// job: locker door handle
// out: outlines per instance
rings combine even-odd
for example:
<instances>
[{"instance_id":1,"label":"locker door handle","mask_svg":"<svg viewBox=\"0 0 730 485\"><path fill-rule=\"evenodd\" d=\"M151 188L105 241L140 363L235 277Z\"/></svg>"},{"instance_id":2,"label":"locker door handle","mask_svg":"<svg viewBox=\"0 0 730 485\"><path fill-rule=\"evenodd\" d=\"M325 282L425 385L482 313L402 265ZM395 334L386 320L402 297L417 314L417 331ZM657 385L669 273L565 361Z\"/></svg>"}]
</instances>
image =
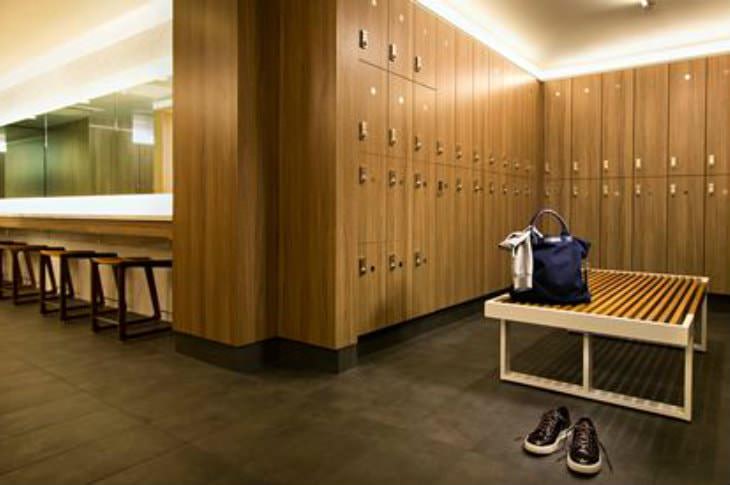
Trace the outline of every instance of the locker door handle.
<instances>
[{"instance_id":1,"label":"locker door handle","mask_svg":"<svg viewBox=\"0 0 730 485\"><path fill-rule=\"evenodd\" d=\"M514 168L515 170L519 170L520 166L520 162L517 160L518 161L514 161Z\"/></svg>"},{"instance_id":2,"label":"locker door handle","mask_svg":"<svg viewBox=\"0 0 730 485\"><path fill-rule=\"evenodd\" d=\"M423 60L422 56L418 55L416 55L414 59L414 71L417 72L421 72L423 68Z\"/></svg>"},{"instance_id":3,"label":"locker door handle","mask_svg":"<svg viewBox=\"0 0 730 485\"><path fill-rule=\"evenodd\" d=\"M425 182L422 178L421 174L417 173L415 174L414 175L414 185L416 189L420 188L425 186Z\"/></svg>"},{"instance_id":4,"label":"locker door handle","mask_svg":"<svg viewBox=\"0 0 730 485\"><path fill-rule=\"evenodd\" d=\"M636 184L635 187L635 195L638 196L636 197L641 196L641 186L640 184Z\"/></svg>"},{"instance_id":5,"label":"locker door handle","mask_svg":"<svg viewBox=\"0 0 730 485\"><path fill-rule=\"evenodd\" d=\"M444 147L442 142L441 141L437 141L436 144L436 150L439 155L444 153Z\"/></svg>"},{"instance_id":6,"label":"locker door handle","mask_svg":"<svg viewBox=\"0 0 730 485\"><path fill-rule=\"evenodd\" d=\"M579 163L578 161L574 161L573 164L573 171L575 172L579 172Z\"/></svg>"},{"instance_id":7,"label":"locker door handle","mask_svg":"<svg viewBox=\"0 0 730 485\"><path fill-rule=\"evenodd\" d=\"M503 183L502 188L503 195L504 194L508 194L508 188L505 183L504 185Z\"/></svg>"},{"instance_id":8,"label":"locker door handle","mask_svg":"<svg viewBox=\"0 0 730 485\"><path fill-rule=\"evenodd\" d=\"M388 259L389 263L388 262L390 271L394 271L398 266L397 258L395 254L390 254Z\"/></svg>"},{"instance_id":9,"label":"locker door handle","mask_svg":"<svg viewBox=\"0 0 730 485\"><path fill-rule=\"evenodd\" d=\"M577 197L579 194L578 189L575 185L572 190L572 193L573 197Z\"/></svg>"},{"instance_id":10,"label":"locker door handle","mask_svg":"<svg viewBox=\"0 0 730 485\"><path fill-rule=\"evenodd\" d=\"M488 159L488 160L490 164L494 164L495 160L493 153L490 153Z\"/></svg>"},{"instance_id":11,"label":"locker door handle","mask_svg":"<svg viewBox=\"0 0 730 485\"><path fill-rule=\"evenodd\" d=\"M361 166L359 168L359 183L361 184L365 184L369 180L369 176L367 171L367 167Z\"/></svg>"},{"instance_id":12,"label":"locker door handle","mask_svg":"<svg viewBox=\"0 0 730 485\"><path fill-rule=\"evenodd\" d=\"M709 183L708 184L707 193L710 195L714 195L715 191L715 184L711 182Z\"/></svg>"},{"instance_id":13,"label":"locker door handle","mask_svg":"<svg viewBox=\"0 0 730 485\"><path fill-rule=\"evenodd\" d=\"M363 29L362 28L359 32L359 47L364 50L368 48L369 46L369 35L367 30Z\"/></svg>"},{"instance_id":14,"label":"locker door handle","mask_svg":"<svg viewBox=\"0 0 730 485\"><path fill-rule=\"evenodd\" d=\"M361 276L367 274L368 270L367 258L362 257L358 259L358 269L359 273ZM371 271L374 271L374 265L371 269Z\"/></svg>"},{"instance_id":15,"label":"locker door handle","mask_svg":"<svg viewBox=\"0 0 730 485\"><path fill-rule=\"evenodd\" d=\"M394 42L389 45L389 58L390 62L395 62L397 59L398 55L398 51L397 46Z\"/></svg>"},{"instance_id":16,"label":"locker door handle","mask_svg":"<svg viewBox=\"0 0 730 485\"><path fill-rule=\"evenodd\" d=\"M438 191L441 192L448 188L448 183L442 180L439 180L438 183Z\"/></svg>"},{"instance_id":17,"label":"locker door handle","mask_svg":"<svg viewBox=\"0 0 730 485\"><path fill-rule=\"evenodd\" d=\"M640 158L636 158L635 161L635 166L636 170L641 170L642 166L642 159Z\"/></svg>"},{"instance_id":18,"label":"locker door handle","mask_svg":"<svg viewBox=\"0 0 730 485\"><path fill-rule=\"evenodd\" d=\"M477 162L481 160L481 158L479 153L476 149L473 153L473 158L474 162Z\"/></svg>"},{"instance_id":19,"label":"locker door handle","mask_svg":"<svg viewBox=\"0 0 730 485\"><path fill-rule=\"evenodd\" d=\"M495 192L495 184L492 182L490 182L489 189L490 193L494 194L493 193Z\"/></svg>"},{"instance_id":20,"label":"locker door handle","mask_svg":"<svg viewBox=\"0 0 730 485\"><path fill-rule=\"evenodd\" d=\"M397 185L397 174L395 170L390 170L389 173L389 186L393 187L393 186Z\"/></svg>"},{"instance_id":21,"label":"locker door handle","mask_svg":"<svg viewBox=\"0 0 730 485\"><path fill-rule=\"evenodd\" d=\"M424 258L419 250L414 253L414 258L415 266L419 267L420 266L426 262L425 256Z\"/></svg>"},{"instance_id":22,"label":"locker door handle","mask_svg":"<svg viewBox=\"0 0 730 485\"><path fill-rule=\"evenodd\" d=\"M479 192L483 190L483 189L480 185L478 181L474 181L473 188L474 192Z\"/></svg>"},{"instance_id":23,"label":"locker door handle","mask_svg":"<svg viewBox=\"0 0 730 485\"><path fill-rule=\"evenodd\" d=\"M715 155L713 154L709 154L708 157L708 166L710 167L714 167L715 165Z\"/></svg>"},{"instance_id":24,"label":"locker door handle","mask_svg":"<svg viewBox=\"0 0 730 485\"><path fill-rule=\"evenodd\" d=\"M671 185L670 183L669 190L670 194L673 198L676 194L676 184L672 183Z\"/></svg>"},{"instance_id":25,"label":"locker door handle","mask_svg":"<svg viewBox=\"0 0 730 485\"><path fill-rule=\"evenodd\" d=\"M368 125L367 121L360 121L358 126L359 134L359 138L361 141L367 139L368 135Z\"/></svg>"},{"instance_id":26,"label":"locker door handle","mask_svg":"<svg viewBox=\"0 0 730 485\"><path fill-rule=\"evenodd\" d=\"M670 167L672 168L676 168L678 164L677 157L675 156L671 156L670 159Z\"/></svg>"},{"instance_id":27,"label":"locker door handle","mask_svg":"<svg viewBox=\"0 0 730 485\"><path fill-rule=\"evenodd\" d=\"M603 186L603 190L602 190L604 198L605 197L607 197L609 193L609 189L607 184L604 184Z\"/></svg>"},{"instance_id":28,"label":"locker door handle","mask_svg":"<svg viewBox=\"0 0 730 485\"><path fill-rule=\"evenodd\" d=\"M545 173L550 173L550 166L549 162L545 162L544 169Z\"/></svg>"},{"instance_id":29,"label":"locker door handle","mask_svg":"<svg viewBox=\"0 0 730 485\"><path fill-rule=\"evenodd\" d=\"M455 148L456 152L456 157L457 159L461 159L463 157L462 146L459 144L457 144Z\"/></svg>"},{"instance_id":30,"label":"locker door handle","mask_svg":"<svg viewBox=\"0 0 730 485\"><path fill-rule=\"evenodd\" d=\"M398 140L397 139L397 131L395 128L391 128L388 130L389 136L389 144L392 146L396 145Z\"/></svg>"},{"instance_id":31,"label":"locker door handle","mask_svg":"<svg viewBox=\"0 0 730 485\"><path fill-rule=\"evenodd\" d=\"M463 188L463 184L460 178L457 178L456 184L456 188L457 192L461 192Z\"/></svg>"},{"instance_id":32,"label":"locker door handle","mask_svg":"<svg viewBox=\"0 0 730 485\"><path fill-rule=\"evenodd\" d=\"M420 151L422 149L423 145L421 138L419 135L415 135L414 140L414 147L416 151Z\"/></svg>"},{"instance_id":33,"label":"locker door handle","mask_svg":"<svg viewBox=\"0 0 730 485\"><path fill-rule=\"evenodd\" d=\"M603 160L603 169L604 171L608 171L609 169L609 160L605 159L607 160Z\"/></svg>"}]
</instances>

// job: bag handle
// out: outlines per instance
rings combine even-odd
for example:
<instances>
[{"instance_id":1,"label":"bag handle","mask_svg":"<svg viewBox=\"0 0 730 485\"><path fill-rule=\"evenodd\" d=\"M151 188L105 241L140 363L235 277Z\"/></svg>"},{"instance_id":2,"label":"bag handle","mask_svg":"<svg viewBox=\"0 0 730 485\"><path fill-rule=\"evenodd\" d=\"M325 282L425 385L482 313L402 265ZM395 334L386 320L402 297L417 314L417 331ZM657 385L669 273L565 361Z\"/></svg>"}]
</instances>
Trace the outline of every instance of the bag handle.
<instances>
[{"instance_id":1,"label":"bag handle","mask_svg":"<svg viewBox=\"0 0 730 485\"><path fill-rule=\"evenodd\" d=\"M530 222L529 227L534 228L543 215L549 215L557 219L560 224L561 228L561 235L570 235L569 229L567 224L563 218L559 213L552 209L548 208L545 208L538 211L532 218Z\"/></svg>"}]
</instances>

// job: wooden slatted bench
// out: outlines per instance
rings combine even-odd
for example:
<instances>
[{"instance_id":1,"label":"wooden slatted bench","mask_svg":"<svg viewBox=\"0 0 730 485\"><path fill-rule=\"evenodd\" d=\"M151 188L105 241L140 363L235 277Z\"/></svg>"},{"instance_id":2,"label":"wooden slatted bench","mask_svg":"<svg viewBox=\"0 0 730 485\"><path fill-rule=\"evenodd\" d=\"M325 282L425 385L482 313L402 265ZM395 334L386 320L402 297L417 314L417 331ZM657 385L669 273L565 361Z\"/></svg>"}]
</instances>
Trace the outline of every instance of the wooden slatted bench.
<instances>
[{"instance_id":1,"label":"wooden slatted bench","mask_svg":"<svg viewBox=\"0 0 730 485\"><path fill-rule=\"evenodd\" d=\"M591 303L575 305L545 305L514 302L508 294L503 294L485 302L485 317L500 320L500 380L522 384L690 421L692 416L693 350L707 351L707 295L708 278L704 277L593 269L589 271L589 285L592 295ZM684 349L684 401L682 406L627 395L594 388L592 380L593 352L591 342L592 335L596 335L654 343ZM583 334L582 385L555 380L510 370L509 321L564 329ZM698 342L695 342L695 316L701 311Z\"/></svg>"}]
</instances>

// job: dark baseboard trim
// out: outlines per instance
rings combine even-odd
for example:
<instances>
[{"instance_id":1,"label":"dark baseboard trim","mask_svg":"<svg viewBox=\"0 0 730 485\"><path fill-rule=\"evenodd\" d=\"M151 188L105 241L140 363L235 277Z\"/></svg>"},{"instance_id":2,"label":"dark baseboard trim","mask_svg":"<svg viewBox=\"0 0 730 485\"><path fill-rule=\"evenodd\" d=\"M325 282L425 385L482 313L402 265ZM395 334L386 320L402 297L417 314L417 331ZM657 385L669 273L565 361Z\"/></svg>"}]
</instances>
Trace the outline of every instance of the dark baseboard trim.
<instances>
[{"instance_id":1,"label":"dark baseboard trim","mask_svg":"<svg viewBox=\"0 0 730 485\"><path fill-rule=\"evenodd\" d=\"M209 363L218 366L240 372L249 372L258 370L265 366L313 370L336 373L343 372L357 365L357 346L353 345L342 349L329 349L280 338L274 338L240 347L228 345L183 333L175 332L175 347L177 352Z\"/></svg>"}]
</instances>

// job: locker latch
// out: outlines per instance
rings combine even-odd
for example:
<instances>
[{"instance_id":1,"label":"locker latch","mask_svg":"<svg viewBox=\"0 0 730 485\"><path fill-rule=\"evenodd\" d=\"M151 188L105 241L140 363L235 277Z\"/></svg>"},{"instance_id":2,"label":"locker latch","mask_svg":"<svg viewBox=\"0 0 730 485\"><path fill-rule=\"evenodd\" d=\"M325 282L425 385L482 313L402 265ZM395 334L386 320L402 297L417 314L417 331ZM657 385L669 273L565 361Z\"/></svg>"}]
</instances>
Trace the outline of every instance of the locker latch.
<instances>
[{"instance_id":1,"label":"locker latch","mask_svg":"<svg viewBox=\"0 0 730 485\"><path fill-rule=\"evenodd\" d=\"M642 164L642 159L640 158L636 158L635 161L635 167L637 170L641 170Z\"/></svg>"},{"instance_id":2,"label":"locker latch","mask_svg":"<svg viewBox=\"0 0 730 485\"><path fill-rule=\"evenodd\" d=\"M495 191L495 186L494 182L490 182L489 189L490 193L492 193L492 195Z\"/></svg>"},{"instance_id":3,"label":"locker latch","mask_svg":"<svg viewBox=\"0 0 730 485\"><path fill-rule=\"evenodd\" d=\"M578 195L578 188L577 186L573 186L572 193L573 197L577 197Z\"/></svg>"},{"instance_id":4,"label":"locker latch","mask_svg":"<svg viewBox=\"0 0 730 485\"><path fill-rule=\"evenodd\" d=\"M438 183L438 190L439 192L443 192L447 187L448 189L448 183L442 180L439 180Z\"/></svg>"},{"instance_id":5,"label":"locker latch","mask_svg":"<svg viewBox=\"0 0 730 485\"><path fill-rule=\"evenodd\" d=\"M463 155L462 148L463 147L459 144L458 143L455 147L456 153L456 157L457 159L461 159Z\"/></svg>"},{"instance_id":6,"label":"locker latch","mask_svg":"<svg viewBox=\"0 0 730 485\"><path fill-rule=\"evenodd\" d=\"M711 182L709 183L708 184L708 193L709 195L713 195L715 192L715 184Z\"/></svg>"},{"instance_id":7,"label":"locker latch","mask_svg":"<svg viewBox=\"0 0 730 485\"><path fill-rule=\"evenodd\" d=\"M359 139L361 140L365 140L368 136L368 125L367 121L360 121L359 124Z\"/></svg>"},{"instance_id":8,"label":"locker latch","mask_svg":"<svg viewBox=\"0 0 730 485\"><path fill-rule=\"evenodd\" d=\"M609 195L609 189L607 184L604 184L602 190L603 192L603 196L606 197Z\"/></svg>"},{"instance_id":9,"label":"locker latch","mask_svg":"<svg viewBox=\"0 0 730 485\"><path fill-rule=\"evenodd\" d=\"M422 56L418 55L416 55L414 59L414 68L415 72L421 72L423 67L423 60Z\"/></svg>"},{"instance_id":10,"label":"locker latch","mask_svg":"<svg viewBox=\"0 0 730 485\"><path fill-rule=\"evenodd\" d=\"M397 45L393 43L392 42L389 46L389 59L391 62L395 62L398 56Z\"/></svg>"},{"instance_id":11,"label":"locker latch","mask_svg":"<svg viewBox=\"0 0 730 485\"><path fill-rule=\"evenodd\" d=\"M359 166L359 183L362 184L366 183L369 179L369 174L368 176L367 168L363 166Z\"/></svg>"},{"instance_id":12,"label":"locker latch","mask_svg":"<svg viewBox=\"0 0 730 485\"><path fill-rule=\"evenodd\" d=\"M367 259L363 257L362 257L358 259L358 265L359 273L360 275L364 275L368 272L368 268Z\"/></svg>"},{"instance_id":13,"label":"locker latch","mask_svg":"<svg viewBox=\"0 0 730 485\"><path fill-rule=\"evenodd\" d=\"M670 167L672 168L676 168L677 166L677 157L675 156L671 156L670 159Z\"/></svg>"},{"instance_id":14,"label":"locker latch","mask_svg":"<svg viewBox=\"0 0 730 485\"><path fill-rule=\"evenodd\" d=\"M398 265L397 258L395 254L390 254L388 259L389 263L389 269L392 271L396 269L397 269Z\"/></svg>"},{"instance_id":15,"label":"locker latch","mask_svg":"<svg viewBox=\"0 0 730 485\"><path fill-rule=\"evenodd\" d=\"M461 192L463 188L463 184L461 178L457 178L456 181L456 188L457 192Z\"/></svg>"},{"instance_id":16,"label":"locker latch","mask_svg":"<svg viewBox=\"0 0 730 485\"><path fill-rule=\"evenodd\" d=\"M390 170L388 174L389 186L393 187L393 186L397 185L397 174L395 170Z\"/></svg>"},{"instance_id":17,"label":"locker latch","mask_svg":"<svg viewBox=\"0 0 730 485\"><path fill-rule=\"evenodd\" d=\"M477 180L476 179L473 183L473 191L475 192L479 192L483 190L483 188L482 188Z\"/></svg>"},{"instance_id":18,"label":"locker latch","mask_svg":"<svg viewBox=\"0 0 730 485\"><path fill-rule=\"evenodd\" d=\"M547 187L544 191L544 194L545 198L549 198L551 197L551 193L549 189Z\"/></svg>"},{"instance_id":19,"label":"locker latch","mask_svg":"<svg viewBox=\"0 0 730 485\"><path fill-rule=\"evenodd\" d=\"M515 170L519 170L520 166L520 164L519 160L515 160L517 161L514 161L514 166Z\"/></svg>"},{"instance_id":20,"label":"locker latch","mask_svg":"<svg viewBox=\"0 0 730 485\"><path fill-rule=\"evenodd\" d=\"M672 183L669 188L670 190L670 194L673 196L677 195L676 194L676 184Z\"/></svg>"},{"instance_id":21,"label":"locker latch","mask_svg":"<svg viewBox=\"0 0 730 485\"><path fill-rule=\"evenodd\" d=\"M490 164L494 164L495 160L493 153L490 153L488 159L488 160Z\"/></svg>"},{"instance_id":22,"label":"locker latch","mask_svg":"<svg viewBox=\"0 0 730 485\"><path fill-rule=\"evenodd\" d=\"M423 144L421 139L419 135L415 135L414 140L414 147L416 151L418 151L422 149Z\"/></svg>"},{"instance_id":23,"label":"locker latch","mask_svg":"<svg viewBox=\"0 0 730 485\"><path fill-rule=\"evenodd\" d=\"M550 173L550 167L549 162L545 162L544 167L545 174L546 173Z\"/></svg>"},{"instance_id":24,"label":"locker latch","mask_svg":"<svg viewBox=\"0 0 730 485\"><path fill-rule=\"evenodd\" d=\"M393 146L397 143L397 130L394 128L389 128L388 133L389 139L389 143L392 147Z\"/></svg>"},{"instance_id":25,"label":"locker latch","mask_svg":"<svg viewBox=\"0 0 730 485\"><path fill-rule=\"evenodd\" d=\"M443 154L444 152L444 147L442 142L441 141L437 141L436 144L436 148L437 154Z\"/></svg>"},{"instance_id":26,"label":"locker latch","mask_svg":"<svg viewBox=\"0 0 730 485\"><path fill-rule=\"evenodd\" d=\"M636 196L640 196L641 194L641 186L640 184L636 184L635 187L635 194Z\"/></svg>"},{"instance_id":27,"label":"locker latch","mask_svg":"<svg viewBox=\"0 0 730 485\"><path fill-rule=\"evenodd\" d=\"M369 46L369 38L368 31L362 28L359 32L359 47L362 49L367 49Z\"/></svg>"},{"instance_id":28,"label":"locker latch","mask_svg":"<svg viewBox=\"0 0 730 485\"><path fill-rule=\"evenodd\" d=\"M425 187L426 183L423 179L421 174L419 173L415 173L414 176L414 184L416 189L423 187Z\"/></svg>"},{"instance_id":29,"label":"locker latch","mask_svg":"<svg viewBox=\"0 0 730 485\"><path fill-rule=\"evenodd\" d=\"M481 158L479 152L476 150L474 150L473 154L473 158L474 162L477 162L481 160Z\"/></svg>"},{"instance_id":30,"label":"locker latch","mask_svg":"<svg viewBox=\"0 0 730 485\"><path fill-rule=\"evenodd\" d=\"M414 265L418 267L427 262L426 257L421 254L421 251L416 251L414 254Z\"/></svg>"},{"instance_id":31,"label":"locker latch","mask_svg":"<svg viewBox=\"0 0 730 485\"><path fill-rule=\"evenodd\" d=\"M715 155L713 154L709 154L708 157L708 166L713 167L715 166Z\"/></svg>"},{"instance_id":32,"label":"locker latch","mask_svg":"<svg viewBox=\"0 0 730 485\"><path fill-rule=\"evenodd\" d=\"M609 160L605 159L607 160L603 160L603 169L604 171L608 171L609 169Z\"/></svg>"},{"instance_id":33,"label":"locker latch","mask_svg":"<svg viewBox=\"0 0 730 485\"><path fill-rule=\"evenodd\" d=\"M573 170L574 172L578 172L579 170L579 163L578 161L574 161L573 164Z\"/></svg>"},{"instance_id":34,"label":"locker latch","mask_svg":"<svg viewBox=\"0 0 730 485\"><path fill-rule=\"evenodd\" d=\"M502 184L502 190L503 194L508 194L508 188L506 184Z\"/></svg>"}]
</instances>

